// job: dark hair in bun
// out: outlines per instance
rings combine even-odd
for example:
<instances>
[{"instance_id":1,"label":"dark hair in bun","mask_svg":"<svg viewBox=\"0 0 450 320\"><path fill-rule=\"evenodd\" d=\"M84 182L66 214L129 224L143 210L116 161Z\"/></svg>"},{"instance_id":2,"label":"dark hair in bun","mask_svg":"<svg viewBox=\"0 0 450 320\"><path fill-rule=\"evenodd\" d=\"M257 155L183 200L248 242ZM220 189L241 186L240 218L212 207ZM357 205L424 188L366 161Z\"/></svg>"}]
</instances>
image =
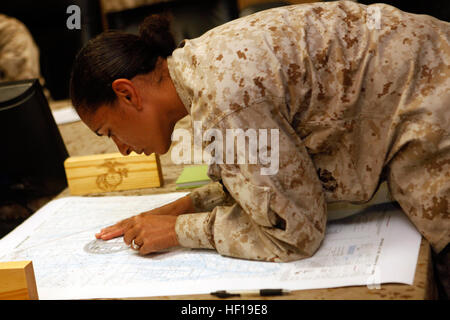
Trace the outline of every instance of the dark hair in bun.
<instances>
[{"instance_id":1,"label":"dark hair in bun","mask_svg":"<svg viewBox=\"0 0 450 320\"><path fill-rule=\"evenodd\" d=\"M72 103L77 110L81 108L94 113L101 104L108 104L114 102L116 97L111 85L114 80L121 78L131 79L136 75L149 73L154 70L158 57L166 58L171 55L175 47L175 42L170 30L170 22L164 15L151 15L144 20L140 26L140 36L120 31L107 31L92 39L80 50L75 59L72 70L70 82L70 95Z\"/></svg>"},{"instance_id":2,"label":"dark hair in bun","mask_svg":"<svg viewBox=\"0 0 450 320\"><path fill-rule=\"evenodd\" d=\"M161 57L166 57L171 55L176 46L175 41L172 34L170 30L170 22L165 16L161 15L151 15L144 19L144 21L140 25L139 31L141 39L150 47L148 48L153 48L159 52Z\"/></svg>"}]
</instances>

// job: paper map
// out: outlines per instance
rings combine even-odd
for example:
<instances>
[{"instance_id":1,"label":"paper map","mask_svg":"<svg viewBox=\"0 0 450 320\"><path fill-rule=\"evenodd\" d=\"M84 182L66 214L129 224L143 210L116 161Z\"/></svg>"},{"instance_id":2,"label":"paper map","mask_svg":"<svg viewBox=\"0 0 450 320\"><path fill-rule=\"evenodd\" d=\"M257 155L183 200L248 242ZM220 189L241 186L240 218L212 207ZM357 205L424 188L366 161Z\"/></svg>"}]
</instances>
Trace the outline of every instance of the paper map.
<instances>
[{"instance_id":1,"label":"paper map","mask_svg":"<svg viewBox=\"0 0 450 320\"><path fill-rule=\"evenodd\" d=\"M95 239L94 234L103 228L130 216L158 207L182 197L188 193L172 193L146 196L110 197L70 197L52 201L42 208L16 229L0 241L0 261L32 260L40 299L78 299L135 297L209 293L218 290L245 290L267 288L280 288L292 290L324 288L355 285L363 285L375 290L380 283L393 282L412 284L416 267L421 237L404 213L390 204L374 206L355 216L327 223L326 239L313 257L295 262L281 263L252 261L221 256L215 250L194 250L178 248L162 253L141 256L124 244L122 238L105 241Z\"/></svg>"}]
</instances>

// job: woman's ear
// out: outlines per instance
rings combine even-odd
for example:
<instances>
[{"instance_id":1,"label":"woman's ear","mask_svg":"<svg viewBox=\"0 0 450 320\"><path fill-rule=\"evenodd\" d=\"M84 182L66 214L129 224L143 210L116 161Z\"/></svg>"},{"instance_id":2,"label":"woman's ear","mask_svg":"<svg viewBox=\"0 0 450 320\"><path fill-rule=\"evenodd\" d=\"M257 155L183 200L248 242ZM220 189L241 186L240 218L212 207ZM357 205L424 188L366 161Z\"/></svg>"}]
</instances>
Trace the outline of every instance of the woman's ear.
<instances>
[{"instance_id":1,"label":"woman's ear","mask_svg":"<svg viewBox=\"0 0 450 320\"><path fill-rule=\"evenodd\" d=\"M112 84L112 88L116 95L118 100L126 105L132 106L138 109L138 110L142 109L141 99L135 87L131 81L127 79L121 79L123 78L114 80Z\"/></svg>"}]
</instances>

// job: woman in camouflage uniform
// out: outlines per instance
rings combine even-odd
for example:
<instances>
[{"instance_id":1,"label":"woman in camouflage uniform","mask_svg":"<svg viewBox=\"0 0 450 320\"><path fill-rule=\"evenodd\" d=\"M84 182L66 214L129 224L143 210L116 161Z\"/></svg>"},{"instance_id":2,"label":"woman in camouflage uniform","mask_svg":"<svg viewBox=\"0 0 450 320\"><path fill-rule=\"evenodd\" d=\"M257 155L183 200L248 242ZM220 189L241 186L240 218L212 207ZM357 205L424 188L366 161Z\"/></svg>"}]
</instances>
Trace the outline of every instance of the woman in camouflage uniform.
<instances>
[{"instance_id":1,"label":"woman in camouflage uniform","mask_svg":"<svg viewBox=\"0 0 450 320\"><path fill-rule=\"evenodd\" d=\"M163 154L169 150L175 123L189 113L193 121L199 121L203 130L216 129L224 135L227 129L277 129L280 143L268 147L279 149L279 167L275 174L261 175L262 164L210 164L209 173L214 182L167 206L141 214L100 231L96 237L106 240L123 234L126 244L133 243L142 255L178 244L185 247L215 249L221 254L240 258L273 261L289 261L312 256L323 240L327 218L326 203L342 201L361 203L369 201L383 180L387 180L391 194L437 253L449 243L450 147L450 25L429 16L408 14L386 5L363 6L352 2L343 1L283 7L262 12L236 20L216 28L193 40L186 40L175 50L168 29L168 24L156 17L145 19L140 36L114 32L106 33L90 42L79 54L74 67L71 84L72 101L84 122L97 134L110 136L124 155L132 151Z\"/></svg>"},{"instance_id":2,"label":"woman in camouflage uniform","mask_svg":"<svg viewBox=\"0 0 450 320\"><path fill-rule=\"evenodd\" d=\"M36 78L40 78L39 50L26 26L16 19L2 14L0 14L0 81L12 81Z\"/></svg>"}]
</instances>

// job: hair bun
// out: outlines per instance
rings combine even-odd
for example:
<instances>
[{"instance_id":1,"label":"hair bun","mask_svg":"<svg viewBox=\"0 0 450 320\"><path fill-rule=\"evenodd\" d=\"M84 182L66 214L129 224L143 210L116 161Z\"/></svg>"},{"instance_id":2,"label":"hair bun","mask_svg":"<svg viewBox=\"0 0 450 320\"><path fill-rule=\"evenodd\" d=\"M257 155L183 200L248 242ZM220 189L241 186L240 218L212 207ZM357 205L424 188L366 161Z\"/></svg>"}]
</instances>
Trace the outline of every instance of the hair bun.
<instances>
[{"instance_id":1,"label":"hair bun","mask_svg":"<svg viewBox=\"0 0 450 320\"><path fill-rule=\"evenodd\" d=\"M170 29L170 22L166 16L154 14L145 18L143 22L140 24L139 31L140 37L146 44L151 50L158 52L160 56L166 57L171 55L176 46L175 41Z\"/></svg>"}]
</instances>

